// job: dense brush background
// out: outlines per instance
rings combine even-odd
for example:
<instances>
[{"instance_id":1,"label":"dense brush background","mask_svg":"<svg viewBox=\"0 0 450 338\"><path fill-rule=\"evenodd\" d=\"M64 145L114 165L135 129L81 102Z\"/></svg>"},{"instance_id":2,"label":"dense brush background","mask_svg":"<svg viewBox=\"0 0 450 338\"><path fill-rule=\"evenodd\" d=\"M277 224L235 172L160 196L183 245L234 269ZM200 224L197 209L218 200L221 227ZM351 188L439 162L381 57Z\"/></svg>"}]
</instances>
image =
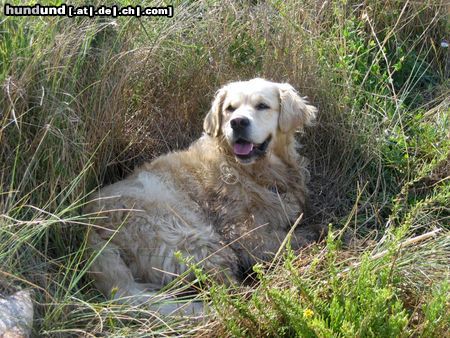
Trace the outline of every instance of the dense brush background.
<instances>
[{"instance_id":1,"label":"dense brush background","mask_svg":"<svg viewBox=\"0 0 450 338\"><path fill-rule=\"evenodd\" d=\"M397 1L327 0L277 1L173 1L174 18L128 18L0 17L0 292L5 295L22 288L34 289L35 309L34 335L43 336L113 335L122 336L185 334L212 336L389 337L402 336L443 337L449 331L450 192L449 49L440 44L449 38L449 5L445 0ZM298 253L287 249L268 267L255 266L257 281L253 287L230 289L214 284L198 270L203 287L202 295L216 311L202 321L161 319L145 310L109 303L95 290L85 272L90 263L84 252L88 218L81 211L87 194L100 186L125 177L136 165L168 151L184 148L201 135L202 120L217 89L228 81L258 77L290 83L320 109L317 126L298 136L303 146L299 151L310 159L311 210L304 221L318 223L331 228L325 241ZM150 6L169 4L161 1L136 2L123 0L115 4ZM112 1L94 3L112 6ZM70 1L79 6L83 1Z\"/></svg>"}]
</instances>

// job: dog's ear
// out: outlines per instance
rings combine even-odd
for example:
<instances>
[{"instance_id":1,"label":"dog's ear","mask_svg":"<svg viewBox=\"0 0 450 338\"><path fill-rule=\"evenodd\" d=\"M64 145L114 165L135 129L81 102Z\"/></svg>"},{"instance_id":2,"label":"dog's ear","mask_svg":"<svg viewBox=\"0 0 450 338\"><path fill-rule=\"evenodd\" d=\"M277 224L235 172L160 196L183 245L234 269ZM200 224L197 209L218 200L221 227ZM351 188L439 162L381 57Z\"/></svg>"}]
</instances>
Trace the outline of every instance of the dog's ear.
<instances>
[{"instance_id":1,"label":"dog's ear","mask_svg":"<svg viewBox=\"0 0 450 338\"><path fill-rule=\"evenodd\" d=\"M226 94L226 90L223 88L216 92L216 94L210 110L206 116L204 120L203 127L205 132L209 135L214 137L218 137L221 133L222 115L222 109Z\"/></svg>"},{"instance_id":2,"label":"dog's ear","mask_svg":"<svg viewBox=\"0 0 450 338\"><path fill-rule=\"evenodd\" d=\"M289 83L279 84L280 102L279 128L284 134L294 130L301 129L305 126L312 126L316 117L317 108L311 105L309 105L305 98L300 97L294 88Z\"/></svg>"}]
</instances>

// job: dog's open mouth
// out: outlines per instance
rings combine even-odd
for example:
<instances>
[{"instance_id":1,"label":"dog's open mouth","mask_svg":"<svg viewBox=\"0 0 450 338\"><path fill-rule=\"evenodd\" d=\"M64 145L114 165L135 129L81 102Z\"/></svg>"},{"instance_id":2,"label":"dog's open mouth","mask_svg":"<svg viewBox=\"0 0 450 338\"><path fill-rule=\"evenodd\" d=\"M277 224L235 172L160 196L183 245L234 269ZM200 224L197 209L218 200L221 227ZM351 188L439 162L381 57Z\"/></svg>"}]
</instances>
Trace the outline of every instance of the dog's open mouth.
<instances>
[{"instance_id":1,"label":"dog's open mouth","mask_svg":"<svg viewBox=\"0 0 450 338\"><path fill-rule=\"evenodd\" d=\"M236 140L233 146L233 151L235 156L241 161L245 162L253 158L259 157L265 154L272 137L271 134L263 143L259 144L255 144L245 139L241 138Z\"/></svg>"}]
</instances>

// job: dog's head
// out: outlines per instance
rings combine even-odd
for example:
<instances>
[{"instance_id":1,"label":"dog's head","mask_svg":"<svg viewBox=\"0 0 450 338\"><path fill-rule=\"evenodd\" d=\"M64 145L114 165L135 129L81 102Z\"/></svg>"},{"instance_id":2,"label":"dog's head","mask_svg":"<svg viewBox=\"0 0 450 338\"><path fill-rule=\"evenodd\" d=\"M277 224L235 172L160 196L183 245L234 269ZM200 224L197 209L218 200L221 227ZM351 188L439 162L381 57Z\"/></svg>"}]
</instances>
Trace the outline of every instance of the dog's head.
<instances>
[{"instance_id":1,"label":"dog's head","mask_svg":"<svg viewBox=\"0 0 450 338\"><path fill-rule=\"evenodd\" d=\"M238 161L244 164L250 164L263 157L270 151L275 140L281 135L291 134L300 129L313 123L317 109L306 102L295 90L292 86L286 83L276 83L257 78L249 81L233 82L220 89L217 93L211 108L204 121L204 131L212 137L223 137Z\"/></svg>"}]
</instances>

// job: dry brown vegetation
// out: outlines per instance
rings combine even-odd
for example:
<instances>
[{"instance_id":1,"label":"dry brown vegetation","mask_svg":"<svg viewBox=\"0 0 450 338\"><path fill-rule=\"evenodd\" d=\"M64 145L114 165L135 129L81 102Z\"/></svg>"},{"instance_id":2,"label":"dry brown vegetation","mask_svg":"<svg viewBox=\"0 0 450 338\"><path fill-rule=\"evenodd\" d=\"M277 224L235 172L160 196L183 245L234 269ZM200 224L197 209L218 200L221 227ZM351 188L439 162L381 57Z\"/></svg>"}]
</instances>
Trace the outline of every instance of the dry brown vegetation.
<instances>
[{"instance_id":1,"label":"dry brown vegetation","mask_svg":"<svg viewBox=\"0 0 450 338\"><path fill-rule=\"evenodd\" d=\"M36 292L35 334L54 336L102 334L119 335L187 333L284 336L389 335L440 336L448 325L448 291L449 156L448 50L439 45L448 35L448 5L443 1L228 1L176 1L174 18L143 19L2 17L0 32L0 290L8 291L31 286ZM202 121L216 90L226 82L258 76L291 84L320 108L318 125L298 136L303 146L299 151L311 159L311 209L305 220L348 231L333 231L326 242L297 256L288 252L274 270L260 274L260 283L252 289L253 296L240 297L233 292L214 285L204 293L220 313L204 324L181 321L168 324L145 311L114 305L102 299L84 275L88 264L83 255L83 237L87 218L79 214L86 195L100 185L119 180L139 164L165 152L186 147L201 134ZM441 232L401 251L401 244L413 237L437 229ZM343 250L341 239L354 238ZM387 250L389 254L373 259L369 258ZM355 262L360 262L349 272L343 272ZM317 314L309 319L307 309ZM379 290L380 298L369 290Z\"/></svg>"}]
</instances>

